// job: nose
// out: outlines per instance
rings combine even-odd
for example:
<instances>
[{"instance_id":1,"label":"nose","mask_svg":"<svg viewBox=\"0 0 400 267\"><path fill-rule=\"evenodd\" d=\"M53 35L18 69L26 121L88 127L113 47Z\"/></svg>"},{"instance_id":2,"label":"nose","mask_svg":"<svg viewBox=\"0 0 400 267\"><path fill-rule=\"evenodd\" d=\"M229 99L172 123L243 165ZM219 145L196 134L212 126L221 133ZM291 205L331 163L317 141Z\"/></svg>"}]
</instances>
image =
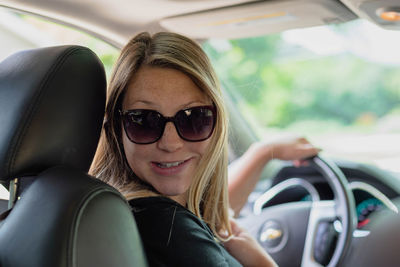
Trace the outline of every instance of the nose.
<instances>
[{"instance_id":1,"label":"nose","mask_svg":"<svg viewBox=\"0 0 400 267\"><path fill-rule=\"evenodd\" d=\"M157 141L157 145L159 149L164 150L162 151L173 152L179 150L183 145L184 144L184 140L180 138L178 134L174 124L171 122L167 122L165 126L165 129L163 134L161 138Z\"/></svg>"}]
</instances>

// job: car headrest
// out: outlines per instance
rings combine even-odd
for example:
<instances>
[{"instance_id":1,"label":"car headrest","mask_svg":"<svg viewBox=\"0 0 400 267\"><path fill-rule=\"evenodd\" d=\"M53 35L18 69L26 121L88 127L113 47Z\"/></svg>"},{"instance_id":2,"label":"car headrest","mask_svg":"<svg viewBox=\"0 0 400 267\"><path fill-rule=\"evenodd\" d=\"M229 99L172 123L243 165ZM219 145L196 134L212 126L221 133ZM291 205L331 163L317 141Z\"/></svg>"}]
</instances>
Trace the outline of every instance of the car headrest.
<instances>
[{"instance_id":1,"label":"car headrest","mask_svg":"<svg viewBox=\"0 0 400 267\"><path fill-rule=\"evenodd\" d=\"M10 56L0 63L0 181L6 181L27 176L34 176L50 167L58 165L69 166L86 172L89 168L98 143L103 120L105 105L106 80L103 65L96 55L89 49L79 46L69 45L28 50L19 52Z\"/></svg>"}]
</instances>

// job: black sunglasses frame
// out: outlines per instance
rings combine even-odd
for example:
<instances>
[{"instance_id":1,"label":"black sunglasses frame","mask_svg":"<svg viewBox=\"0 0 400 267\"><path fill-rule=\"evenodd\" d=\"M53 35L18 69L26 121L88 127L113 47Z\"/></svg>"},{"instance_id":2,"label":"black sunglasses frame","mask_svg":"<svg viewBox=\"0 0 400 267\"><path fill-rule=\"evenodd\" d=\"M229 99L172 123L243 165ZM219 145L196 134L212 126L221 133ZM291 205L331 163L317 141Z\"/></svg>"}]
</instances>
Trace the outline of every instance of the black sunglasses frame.
<instances>
[{"instance_id":1,"label":"black sunglasses frame","mask_svg":"<svg viewBox=\"0 0 400 267\"><path fill-rule=\"evenodd\" d=\"M124 130L126 135L131 142L137 144L151 144L156 142L161 139L164 133L167 122L172 122L180 138L186 141L191 142L200 142L210 138L214 130L217 118L217 113L216 109L214 105L208 105L204 106L197 106L184 109L177 111L174 116L170 117L163 116L161 113L155 110L147 109L133 109L124 111L118 110L120 115ZM133 112L137 112L138 111L151 111L159 114L161 119L163 123L162 128L158 137L154 141L148 142L138 142L131 139L127 131L126 126L124 122L124 118L128 115ZM186 138L182 135L181 131L178 126L176 117L178 113L188 110L194 109L196 108L202 108L210 110L212 112L213 120L213 124L209 134L205 137L197 140L191 140Z\"/></svg>"}]
</instances>

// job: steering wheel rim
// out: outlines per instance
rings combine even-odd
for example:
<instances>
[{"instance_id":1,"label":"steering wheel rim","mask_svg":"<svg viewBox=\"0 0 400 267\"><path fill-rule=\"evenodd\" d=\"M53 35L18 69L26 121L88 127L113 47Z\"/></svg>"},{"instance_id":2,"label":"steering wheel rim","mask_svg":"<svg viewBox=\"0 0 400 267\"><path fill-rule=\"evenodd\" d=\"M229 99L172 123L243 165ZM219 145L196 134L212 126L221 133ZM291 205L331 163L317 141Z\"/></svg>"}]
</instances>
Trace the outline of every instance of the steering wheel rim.
<instances>
[{"instance_id":1,"label":"steering wheel rim","mask_svg":"<svg viewBox=\"0 0 400 267\"><path fill-rule=\"evenodd\" d=\"M325 261L326 266L332 267L340 265L348 250L357 222L354 197L346 179L341 170L331 161L320 156L316 156L308 159L309 166L318 171L326 180L332 189L334 196L334 200L326 200L320 201L318 193L312 184L301 178L292 178L284 181L271 188L258 198L253 207L253 215L242 218L242 222L247 229L261 242L266 245L265 249L278 259L289 264L286 258L289 252L290 256L300 257L295 260L296 266L311 267L318 267L323 266L314 258L314 253L319 246L315 246L317 238L321 238L321 233L317 233L320 229L320 221L326 225L338 220L341 222L341 231L337 239L336 246L328 263ZM299 186L307 191L312 198L312 202L293 202L263 209L266 203L284 190ZM265 244L262 234L267 233L268 229L280 229L279 226L283 226L281 235L287 239L287 234L294 235L288 244L275 251L270 246ZM279 222L273 227L269 227L271 221ZM298 240L303 240L301 248ZM295 214L299 217L291 217ZM292 249L296 247L297 252Z\"/></svg>"},{"instance_id":2,"label":"steering wheel rim","mask_svg":"<svg viewBox=\"0 0 400 267\"><path fill-rule=\"evenodd\" d=\"M310 164L324 176L331 188L334 194L334 205L330 202L313 202L308 223L307 234L303 253L302 266L312 267L313 266L322 266L314 260L313 253L313 245L316 233L315 233L318 223L323 220L338 218L342 224L342 231L338 238L335 249L328 265L328 267L332 267L337 266L341 263L347 252L351 243L353 233L357 226L355 203L354 197L348 185L347 179L341 170L331 161L320 156L315 156L309 160Z\"/></svg>"}]
</instances>

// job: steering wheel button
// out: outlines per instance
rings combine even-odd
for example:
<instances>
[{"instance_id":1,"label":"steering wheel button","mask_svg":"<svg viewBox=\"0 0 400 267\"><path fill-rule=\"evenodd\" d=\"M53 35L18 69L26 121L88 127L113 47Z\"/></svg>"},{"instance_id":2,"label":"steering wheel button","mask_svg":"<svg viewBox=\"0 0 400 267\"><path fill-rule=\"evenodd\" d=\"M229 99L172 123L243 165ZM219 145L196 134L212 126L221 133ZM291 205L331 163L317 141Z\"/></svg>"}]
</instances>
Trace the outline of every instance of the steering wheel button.
<instances>
[{"instance_id":1,"label":"steering wheel button","mask_svg":"<svg viewBox=\"0 0 400 267\"><path fill-rule=\"evenodd\" d=\"M331 222L321 222L318 226L316 233L315 243L314 256L315 260L324 266L328 264L333 253L336 244L337 234Z\"/></svg>"}]
</instances>

